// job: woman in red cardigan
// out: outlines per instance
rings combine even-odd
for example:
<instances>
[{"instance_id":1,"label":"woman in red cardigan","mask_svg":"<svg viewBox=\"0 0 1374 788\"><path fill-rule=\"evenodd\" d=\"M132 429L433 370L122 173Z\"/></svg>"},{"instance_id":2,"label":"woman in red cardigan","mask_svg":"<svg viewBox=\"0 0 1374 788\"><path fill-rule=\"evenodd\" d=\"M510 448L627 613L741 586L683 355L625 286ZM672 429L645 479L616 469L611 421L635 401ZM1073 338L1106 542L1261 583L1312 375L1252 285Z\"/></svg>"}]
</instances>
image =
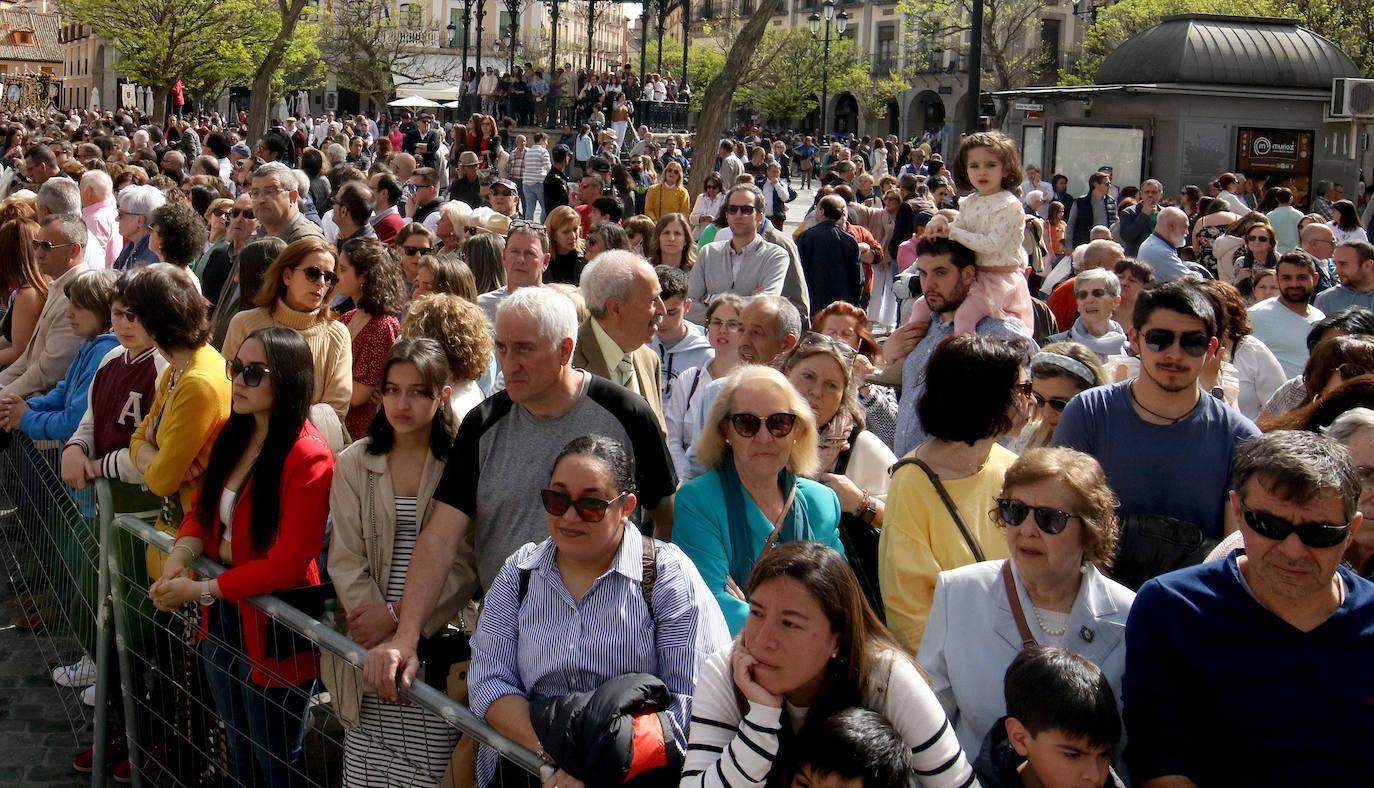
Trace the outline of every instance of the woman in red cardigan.
<instances>
[{"instance_id":1,"label":"woman in red cardigan","mask_svg":"<svg viewBox=\"0 0 1374 788\"><path fill-rule=\"evenodd\" d=\"M156 606L169 611L192 601L200 601L204 634L201 650L216 709L225 722L231 773L248 784L286 787L297 782L308 703L317 674L317 655L307 646L299 651L272 636L267 617L246 601L251 597L321 583L316 561L323 542L334 463L329 447L307 417L313 384L313 366L305 339L292 328L269 327L250 334L227 367L233 390L231 415L214 444L195 505L183 521L161 578L149 590ZM228 569L213 581L187 578L184 567L205 551ZM254 783L255 760L259 782Z\"/></svg>"}]
</instances>

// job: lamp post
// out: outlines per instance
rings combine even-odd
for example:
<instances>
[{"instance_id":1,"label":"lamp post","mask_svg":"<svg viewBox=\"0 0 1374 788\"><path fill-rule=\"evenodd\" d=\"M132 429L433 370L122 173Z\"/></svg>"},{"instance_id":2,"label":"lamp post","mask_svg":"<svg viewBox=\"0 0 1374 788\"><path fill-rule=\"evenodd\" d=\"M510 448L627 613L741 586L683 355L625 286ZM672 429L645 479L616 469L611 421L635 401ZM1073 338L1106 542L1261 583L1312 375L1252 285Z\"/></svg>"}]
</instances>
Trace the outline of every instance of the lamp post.
<instances>
[{"instance_id":1,"label":"lamp post","mask_svg":"<svg viewBox=\"0 0 1374 788\"><path fill-rule=\"evenodd\" d=\"M823 0L821 16L814 12L809 17L810 27L813 38L819 36L822 19L825 23L823 63L823 75L819 137L824 139L828 99L828 74L832 23L838 34L843 35L847 27L849 15L842 9L837 17L835 0Z\"/></svg>"},{"instance_id":2,"label":"lamp post","mask_svg":"<svg viewBox=\"0 0 1374 788\"><path fill-rule=\"evenodd\" d=\"M683 33L682 40L683 44L681 78L681 85L687 85L688 73L688 48L690 39L691 9L691 4L690 0L681 3L682 15L682 23Z\"/></svg>"},{"instance_id":3,"label":"lamp post","mask_svg":"<svg viewBox=\"0 0 1374 788\"><path fill-rule=\"evenodd\" d=\"M969 85L966 100L966 135L978 131L981 105L981 60L984 10L983 0L972 0L969 58Z\"/></svg>"},{"instance_id":4,"label":"lamp post","mask_svg":"<svg viewBox=\"0 0 1374 788\"><path fill-rule=\"evenodd\" d=\"M1098 0L1073 0L1072 4L1073 8L1072 15L1082 18L1088 19L1090 24L1094 24L1097 22L1099 10L1105 6L1105 2L1099 4Z\"/></svg>"},{"instance_id":5,"label":"lamp post","mask_svg":"<svg viewBox=\"0 0 1374 788\"><path fill-rule=\"evenodd\" d=\"M587 0L587 40L586 63L586 69L589 75L593 72L593 41L596 18L596 8L597 0Z\"/></svg>"},{"instance_id":6,"label":"lamp post","mask_svg":"<svg viewBox=\"0 0 1374 788\"><path fill-rule=\"evenodd\" d=\"M519 27L519 16L521 12L522 0L505 0L506 9L510 20L507 32L509 53L509 60L508 73L514 74L515 50Z\"/></svg>"},{"instance_id":7,"label":"lamp post","mask_svg":"<svg viewBox=\"0 0 1374 788\"><path fill-rule=\"evenodd\" d=\"M552 85L554 74L557 68L558 40L559 21L560 13L560 0L544 0L550 7L552 27L551 34L551 44L549 66L548 73L552 91Z\"/></svg>"},{"instance_id":8,"label":"lamp post","mask_svg":"<svg viewBox=\"0 0 1374 788\"><path fill-rule=\"evenodd\" d=\"M482 49L483 29L485 13L485 6L486 0L476 0L477 8L476 58L476 72L478 76L479 82L484 74L484 69L482 63Z\"/></svg>"}]
</instances>

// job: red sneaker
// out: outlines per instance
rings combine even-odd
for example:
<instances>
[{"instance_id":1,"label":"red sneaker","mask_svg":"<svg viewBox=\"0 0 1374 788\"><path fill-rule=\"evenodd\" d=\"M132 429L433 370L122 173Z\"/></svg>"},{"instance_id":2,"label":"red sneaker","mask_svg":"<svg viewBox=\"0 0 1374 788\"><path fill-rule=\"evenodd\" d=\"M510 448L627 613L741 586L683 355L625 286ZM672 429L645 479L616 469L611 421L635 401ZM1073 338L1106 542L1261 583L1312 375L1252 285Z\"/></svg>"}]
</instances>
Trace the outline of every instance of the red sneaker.
<instances>
[{"instance_id":1,"label":"red sneaker","mask_svg":"<svg viewBox=\"0 0 1374 788\"><path fill-rule=\"evenodd\" d=\"M147 778L156 778L161 770L159 758L164 752L155 745L152 753L145 752L142 761L142 777ZM116 783L127 784L132 783L132 764L127 755L115 765L113 772L113 778Z\"/></svg>"},{"instance_id":2,"label":"red sneaker","mask_svg":"<svg viewBox=\"0 0 1374 788\"><path fill-rule=\"evenodd\" d=\"M106 756L106 766L108 767L112 764L127 763L128 750L127 739L122 734L112 738L107 745ZM72 760L73 769L82 774L92 773L94 766L94 747L76 754Z\"/></svg>"}]
</instances>

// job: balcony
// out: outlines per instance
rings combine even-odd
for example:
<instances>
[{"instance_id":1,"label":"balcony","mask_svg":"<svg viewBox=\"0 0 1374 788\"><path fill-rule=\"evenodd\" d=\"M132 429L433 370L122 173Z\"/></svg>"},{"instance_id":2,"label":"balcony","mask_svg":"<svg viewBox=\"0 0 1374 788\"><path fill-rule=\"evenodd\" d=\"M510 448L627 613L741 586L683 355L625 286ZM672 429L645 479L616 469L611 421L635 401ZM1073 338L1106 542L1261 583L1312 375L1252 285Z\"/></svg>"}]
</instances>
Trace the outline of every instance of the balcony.
<instances>
[{"instance_id":1,"label":"balcony","mask_svg":"<svg viewBox=\"0 0 1374 788\"><path fill-rule=\"evenodd\" d=\"M967 52L944 49L933 49L910 54L908 58L908 65L916 74L938 74L955 73L967 70Z\"/></svg>"}]
</instances>

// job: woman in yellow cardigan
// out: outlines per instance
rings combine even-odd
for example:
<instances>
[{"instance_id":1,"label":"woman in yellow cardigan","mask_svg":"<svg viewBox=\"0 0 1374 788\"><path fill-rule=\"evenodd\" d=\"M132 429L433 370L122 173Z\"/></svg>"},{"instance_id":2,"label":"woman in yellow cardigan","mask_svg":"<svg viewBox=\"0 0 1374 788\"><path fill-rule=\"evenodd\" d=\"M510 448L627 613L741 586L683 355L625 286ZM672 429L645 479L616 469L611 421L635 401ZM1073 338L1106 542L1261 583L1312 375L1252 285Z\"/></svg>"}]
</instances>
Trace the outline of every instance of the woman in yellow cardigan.
<instances>
[{"instance_id":1,"label":"woman in yellow cardigan","mask_svg":"<svg viewBox=\"0 0 1374 788\"><path fill-rule=\"evenodd\" d=\"M256 330L275 325L296 329L305 337L314 361L314 387L310 419L336 453L345 445L343 421L350 406L352 391L352 356L350 335L346 326L333 318L330 307L338 280L335 270L337 257L334 246L320 237L306 237L289 244L267 270L254 300L256 308L238 314L231 320L222 350L225 358L233 358L245 338Z\"/></svg>"},{"instance_id":2,"label":"woman in yellow cardigan","mask_svg":"<svg viewBox=\"0 0 1374 788\"><path fill-rule=\"evenodd\" d=\"M645 201L645 214L657 221L660 217L672 213L688 214L690 206L690 196L684 184L684 175L681 165L675 161L670 161L665 168L663 175L659 182L649 187Z\"/></svg>"}]
</instances>

